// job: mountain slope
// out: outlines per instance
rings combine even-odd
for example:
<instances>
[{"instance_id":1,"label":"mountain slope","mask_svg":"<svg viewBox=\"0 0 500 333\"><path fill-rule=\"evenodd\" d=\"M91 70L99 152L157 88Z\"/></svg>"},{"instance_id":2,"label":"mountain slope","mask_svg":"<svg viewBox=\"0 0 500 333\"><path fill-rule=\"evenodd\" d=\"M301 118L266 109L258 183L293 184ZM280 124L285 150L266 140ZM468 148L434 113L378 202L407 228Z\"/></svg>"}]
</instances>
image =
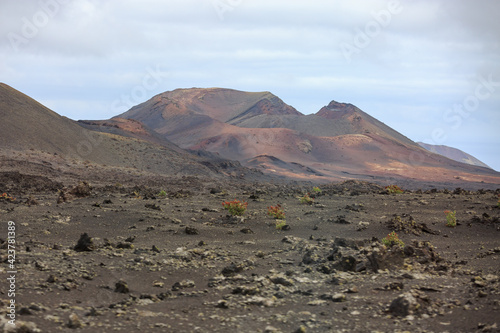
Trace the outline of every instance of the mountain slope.
<instances>
[{"instance_id":1,"label":"mountain slope","mask_svg":"<svg viewBox=\"0 0 500 333\"><path fill-rule=\"evenodd\" d=\"M5 156L16 156L10 151L25 152L40 152L44 159L43 164L61 163L66 166L73 161L83 161L86 165L90 163L111 168L116 172L129 172L133 170L164 175L182 175L191 174L211 176L226 173L218 165L223 165L228 168L227 172L242 169L238 164L223 160L219 157L210 155L200 156L184 151L138 122L123 120L117 120L113 123L108 122L112 130L93 131L80 126L74 121L59 115L28 96L5 84L0 83L0 130L2 137L0 144L0 149ZM89 127L100 125L85 124ZM57 160L52 156L58 156Z\"/></svg>"},{"instance_id":2,"label":"mountain slope","mask_svg":"<svg viewBox=\"0 0 500 333\"><path fill-rule=\"evenodd\" d=\"M84 131L70 119L60 116L54 112L26 95L3 83L0 83L0 116L2 120L0 123L0 131L2 134L2 146L20 150L33 148L39 150L55 153L64 154L71 157L79 157L78 150L83 149L82 144L86 142L93 142L98 140L92 134ZM98 156L92 156L98 160Z\"/></svg>"},{"instance_id":3,"label":"mountain slope","mask_svg":"<svg viewBox=\"0 0 500 333\"><path fill-rule=\"evenodd\" d=\"M350 134L374 134L395 140L408 145L416 145L414 142L351 104L341 103L333 101L315 114L306 116L288 115L284 116L280 115L260 115L239 123L238 126L242 127L257 128L287 128L312 135L319 136L331 137Z\"/></svg>"},{"instance_id":4,"label":"mountain slope","mask_svg":"<svg viewBox=\"0 0 500 333\"><path fill-rule=\"evenodd\" d=\"M186 152L173 143L149 128L139 121L131 119L126 119L115 117L115 118L108 120L88 121L90 120L78 120L77 124L83 127L94 131L113 134L128 137L134 138L152 143L157 144L182 154L185 154Z\"/></svg>"},{"instance_id":5,"label":"mountain slope","mask_svg":"<svg viewBox=\"0 0 500 333\"><path fill-rule=\"evenodd\" d=\"M456 148L451 147L443 145L435 145L418 142L419 145L427 150L432 152L438 154L442 155L450 159L463 163L475 166L479 166L491 169L488 165L479 160L473 156L462 151Z\"/></svg>"},{"instance_id":6,"label":"mountain slope","mask_svg":"<svg viewBox=\"0 0 500 333\"><path fill-rule=\"evenodd\" d=\"M162 93L118 116L142 121L161 135L183 148L204 150L216 153L225 158L237 160L248 166L260 168L265 172L284 175L288 177L303 179L329 180L362 177L395 178L435 181L454 181L458 179L469 181L500 182L499 174L485 169L456 162L425 150L413 141L352 105L333 101L315 114L305 116L269 92L252 93L220 88L199 89L193 88Z\"/></svg>"},{"instance_id":7,"label":"mountain slope","mask_svg":"<svg viewBox=\"0 0 500 333\"><path fill-rule=\"evenodd\" d=\"M158 123L163 115L179 117L186 116L190 116L194 118L193 122L196 124L208 119L213 119L223 123L235 124L247 118L261 114L285 114L300 115L300 113L292 107L286 104L275 96L268 92L246 92L229 89L213 88L202 89L200 88L193 88L191 89L178 89L160 94L145 102L134 107L120 116L123 118L131 118L141 121L153 129L158 129Z\"/></svg>"},{"instance_id":8,"label":"mountain slope","mask_svg":"<svg viewBox=\"0 0 500 333\"><path fill-rule=\"evenodd\" d=\"M247 137L253 135L253 131L246 131L234 125L249 118L264 114L283 115L302 115L298 111L291 107L269 92L244 92L230 89L212 88L205 89L193 88L191 89L177 89L173 91L162 93L118 116L121 118L138 120L183 148L191 149L204 144L203 141L208 138L223 137L227 135L233 135ZM221 153L229 159L234 156Z\"/></svg>"}]
</instances>

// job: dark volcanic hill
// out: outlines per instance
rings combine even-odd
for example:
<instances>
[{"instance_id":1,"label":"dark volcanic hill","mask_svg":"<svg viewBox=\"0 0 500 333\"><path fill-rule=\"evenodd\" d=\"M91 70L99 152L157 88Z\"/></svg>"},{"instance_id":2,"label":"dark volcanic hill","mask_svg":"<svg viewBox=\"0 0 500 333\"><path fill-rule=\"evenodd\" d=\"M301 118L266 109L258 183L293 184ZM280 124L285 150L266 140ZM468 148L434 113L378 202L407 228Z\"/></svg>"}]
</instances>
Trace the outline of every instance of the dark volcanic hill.
<instances>
[{"instance_id":1,"label":"dark volcanic hill","mask_svg":"<svg viewBox=\"0 0 500 333\"><path fill-rule=\"evenodd\" d=\"M79 153L76 151L83 149L82 143L98 140L92 134L85 131L71 120L61 116L24 94L5 84L0 83L0 131L2 134L1 146L5 148L10 148L18 150L33 149L54 153L63 154L69 157L78 157ZM98 160L100 157L97 151L88 154L94 159Z\"/></svg>"},{"instance_id":2,"label":"dark volcanic hill","mask_svg":"<svg viewBox=\"0 0 500 333\"><path fill-rule=\"evenodd\" d=\"M459 180L463 181L500 183L500 174L485 168L463 164L425 150L413 141L352 105L333 101L313 115L304 115L269 92L244 92L235 90L216 88L203 89L195 88L176 90L160 94L117 117L141 121L164 137L185 149L200 149L217 153L224 158L237 160L248 166L259 168L266 172L301 179L327 181L335 179L358 178L370 179L389 178L452 182Z\"/></svg>"},{"instance_id":3,"label":"dark volcanic hill","mask_svg":"<svg viewBox=\"0 0 500 333\"><path fill-rule=\"evenodd\" d=\"M81 124L95 130L86 129L74 121L61 116L24 94L5 84L0 83L0 131L2 135L0 150L2 171L17 170L20 164L34 164L47 166L60 171L71 164L83 165L87 170L91 164L103 167L114 173L122 172L135 174L136 171L169 176L182 175L196 175L213 176L220 174L246 171L238 163L225 160L217 156L207 154L203 155L187 152L137 121L122 119L103 122L85 122ZM31 157L19 157L26 151ZM41 168L30 166L31 170L38 170ZM99 130L100 126L105 130Z\"/></svg>"},{"instance_id":4,"label":"dark volcanic hill","mask_svg":"<svg viewBox=\"0 0 500 333\"><path fill-rule=\"evenodd\" d=\"M444 156L450 159L470 165L479 166L492 169L489 166L471 155L466 153L459 149L443 145L435 145L418 142L420 146L430 151Z\"/></svg>"}]
</instances>

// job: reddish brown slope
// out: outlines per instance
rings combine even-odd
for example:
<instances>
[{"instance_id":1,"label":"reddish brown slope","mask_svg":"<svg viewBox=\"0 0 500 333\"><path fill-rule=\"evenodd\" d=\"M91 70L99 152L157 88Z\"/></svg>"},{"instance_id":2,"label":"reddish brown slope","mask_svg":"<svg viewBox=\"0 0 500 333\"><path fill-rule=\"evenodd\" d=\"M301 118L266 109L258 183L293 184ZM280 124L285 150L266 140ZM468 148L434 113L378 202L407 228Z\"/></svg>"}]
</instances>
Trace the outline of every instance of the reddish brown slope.
<instances>
[{"instance_id":1,"label":"reddish brown slope","mask_svg":"<svg viewBox=\"0 0 500 333\"><path fill-rule=\"evenodd\" d=\"M161 143L154 144L148 138L148 130L139 123L126 120L121 120L114 121L117 130L135 132L137 136L131 135L127 136L91 131L80 126L75 122L59 115L28 96L5 84L0 83L0 132L2 136L0 143L0 158L7 160L4 156L17 156L19 152L42 152L44 156L49 156L51 162L46 165L53 163L55 153L58 157L58 162L66 166L75 161L115 168L116 172L143 171L165 175L194 174L214 176L217 172L213 166L221 161L216 160L205 157L198 157L180 149L162 138L157 138ZM33 161L19 161L25 164Z\"/></svg>"},{"instance_id":2,"label":"reddish brown slope","mask_svg":"<svg viewBox=\"0 0 500 333\"><path fill-rule=\"evenodd\" d=\"M135 138L162 146L182 154L186 154L183 150L168 140L163 136L148 128L142 123L139 121L131 119L125 119L116 117L108 120L99 120L95 121L91 120L79 120L77 123L81 126L90 130L99 132L115 134L121 136Z\"/></svg>"},{"instance_id":3,"label":"reddish brown slope","mask_svg":"<svg viewBox=\"0 0 500 333\"><path fill-rule=\"evenodd\" d=\"M471 167L428 152L406 137L352 105L333 101L314 115L303 115L270 93L249 93L226 89L213 88L209 89L180 89L158 95L124 113L121 117L140 120L183 148L201 149L217 153L225 158L238 160L250 166L261 167L267 171L297 178L319 177L326 180L367 176L405 178L423 180L454 181L459 178L471 181L500 182L499 174L483 168ZM292 163L298 163L305 168L297 168ZM289 168L283 167L283 163L289 163Z\"/></svg>"},{"instance_id":4,"label":"reddish brown slope","mask_svg":"<svg viewBox=\"0 0 500 333\"><path fill-rule=\"evenodd\" d=\"M277 97L268 92L245 92L236 90L217 88L199 89L201 88L193 88L191 89L178 89L160 94L145 102L134 107L120 116L123 118L132 118L141 121L151 128L156 129L160 126L158 122L162 119L169 119L173 117L191 116L195 125L207 119L206 117L225 123L234 123L246 118L261 114L282 114L301 115L297 110L286 104Z\"/></svg>"}]
</instances>

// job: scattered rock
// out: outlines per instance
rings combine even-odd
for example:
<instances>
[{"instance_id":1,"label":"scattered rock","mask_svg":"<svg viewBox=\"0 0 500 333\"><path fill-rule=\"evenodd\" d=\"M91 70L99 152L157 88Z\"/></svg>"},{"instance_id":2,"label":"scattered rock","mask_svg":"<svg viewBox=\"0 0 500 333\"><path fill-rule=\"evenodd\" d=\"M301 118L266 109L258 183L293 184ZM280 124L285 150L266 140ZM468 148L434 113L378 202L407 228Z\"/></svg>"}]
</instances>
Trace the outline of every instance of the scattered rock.
<instances>
[{"instance_id":1,"label":"scattered rock","mask_svg":"<svg viewBox=\"0 0 500 333\"><path fill-rule=\"evenodd\" d=\"M319 251L319 249L313 248L312 249L308 249L304 255L303 254L302 263L306 265L307 265L320 263L325 261L325 259L322 252Z\"/></svg>"},{"instance_id":2,"label":"scattered rock","mask_svg":"<svg viewBox=\"0 0 500 333\"><path fill-rule=\"evenodd\" d=\"M389 312L396 316L400 316L404 317L414 313L419 305L415 297L410 293L402 294L392 301L389 307Z\"/></svg>"},{"instance_id":3,"label":"scattered rock","mask_svg":"<svg viewBox=\"0 0 500 333\"><path fill-rule=\"evenodd\" d=\"M245 234L254 234L254 233L250 228L246 227L242 229L239 231Z\"/></svg>"},{"instance_id":4,"label":"scattered rock","mask_svg":"<svg viewBox=\"0 0 500 333\"><path fill-rule=\"evenodd\" d=\"M256 295L260 293L261 291L259 288L250 286L238 286L232 290L232 294L251 295Z\"/></svg>"},{"instance_id":5,"label":"scattered rock","mask_svg":"<svg viewBox=\"0 0 500 333\"><path fill-rule=\"evenodd\" d=\"M192 257L193 257L192 253L186 250L186 248L182 247L178 248L177 248L174 253L170 255L171 257L175 259L179 259L187 262L191 261Z\"/></svg>"},{"instance_id":6,"label":"scattered rock","mask_svg":"<svg viewBox=\"0 0 500 333\"><path fill-rule=\"evenodd\" d=\"M176 224L181 224L182 222L183 221L177 218L168 218L168 221L169 219L171 223Z\"/></svg>"},{"instance_id":7,"label":"scattered rock","mask_svg":"<svg viewBox=\"0 0 500 333\"><path fill-rule=\"evenodd\" d=\"M279 333L282 331L274 327L269 325L270 326L266 326L264 330L264 333Z\"/></svg>"},{"instance_id":8,"label":"scattered rock","mask_svg":"<svg viewBox=\"0 0 500 333\"><path fill-rule=\"evenodd\" d=\"M191 235L198 235L199 233L198 229L194 227L188 226L186 226L185 231L186 234Z\"/></svg>"},{"instance_id":9,"label":"scattered rock","mask_svg":"<svg viewBox=\"0 0 500 333\"><path fill-rule=\"evenodd\" d=\"M216 305L217 308L228 309L229 307L229 303L225 300L219 300Z\"/></svg>"},{"instance_id":10,"label":"scattered rock","mask_svg":"<svg viewBox=\"0 0 500 333\"><path fill-rule=\"evenodd\" d=\"M69 316L68 322L67 325L68 328L75 329L82 328L84 325L79 317L75 313L71 313Z\"/></svg>"},{"instance_id":11,"label":"scattered rock","mask_svg":"<svg viewBox=\"0 0 500 333\"><path fill-rule=\"evenodd\" d=\"M132 243L128 242L119 242L116 246L116 248L123 249L133 249L134 247L134 245Z\"/></svg>"},{"instance_id":12,"label":"scattered rock","mask_svg":"<svg viewBox=\"0 0 500 333\"><path fill-rule=\"evenodd\" d=\"M162 211L162 209L159 205L153 204L145 204L145 207L149 209L155 210Z\"/></svg>"},{"instance_id":13,"label":"scattered rock","mask_svg":"<svg viewBox=\"0 0 500 333\"><path fill-rule=\"evenodd\" d=\"M367 229L370 224L371 223L367 222L360 221L358 224L358 228L355 230L360 231L362 231Z\"/></svg>"},{"instance_id":14,"label":"scattered rock","mask_svg":"<svg viewBox=\"0 0 500 333\"><path fill-rule=\"evenodd\" d=\"M371 254L367 256L368 260L368 266L375 272L385 269L396 269L402 267L404 263L405 256L403 250L399 247L395 246L390 249L386 251L384 247L382 250L372 252Z\"/></svg>"},{"instance_id":15,"label":"scattered rock","mask_svg":"<svg viewBox=\"0 0 500 333\"><path fill-rule=\"evenodd\" d=\"M314 301L309 301L307 304L307 305L312 306L321 306L326 304L328 302L325 300L312 300Z\"/></svg>"},{"instance_id":16,"label":"scattered rock","mask_svg":"<svg viewBox=\"0 0 500 333\"><path fill-rule=\"evenodd\" d=\"M83 197L87 197L91 195L91 193L92 187L85 181L80 181L77 186L76 186L68 192L76 197L82 198Z\"/></svg>"},{"instance_id":17,"label":"scattered rock","mask_svg":"<svg viewBox=\"0 0 500 333\"><path fill-rule=\"evenodd\" d=\"M307 331L306 327L303 325L301 325L298 329L293 332L296 333L306 333Z\"/></svg>"},{"instance_id":18,"label":"scattered rock","mask_svg":"<svg viewBox=\"0 0 500 333\"><path fill-rule=\"evenodd\" d=\"M346 295L343 293L336 293L334 294L324 294L320 296L320 299L325 300L329 300L333 302L342 302L346 301Z\"/></svg>"},{"instance_id":19,"label":"scattered rock","mask_svg":"<svg viewBox=\"0 0 500 333\"><path fill-rule=\"evenodd\" d=\"M417 223L415 219L411 216L408 217L408 220L403 220L401 216L396 215L393 218L386 222L386 226L393 231L403 232L407 234L411 233L415 235L419 235L424 232L431 234L439 234L439 232L432 230L424 223Z\"/></svg>"},{"instance_id":20,"label":"scattered rock","mask_svg":"<svg viewBox=\"0 0 500 333\"><path fill-rule=\"evenodd\" d=\"M39 202L32 196L30 196L26 199L25 204L29 206L39 205Z\"/></svg>"},{"instance_id":21,"label":"scattered rock","mask_svg":"<svg viewBox=\"0 0 500 333\"><path fill-rule=\"evenodd\" d=\"M9 324L7 320L4 315L0 320L0 329L2 329L2 332L9 333L40 333L43 331L42 330L38 328L36 324L33 322L29 322L23 321L16 319L15 324L15 325Z\"/></svg>"},{"instance_id":22,"label":"scattered rock","mask_svg":"<svg viewBox=\"0 0 500 333\"><path fill-rule=\"evenodd\" d=\"M193 288L195 285L194 281L190 280L185 280L178 282L174 283L174 284L171 289L173 290L171 291L176 291L187 288Z\"/></svg>"},{"instance_id":23,"label":"scattered rock","mask_svg":"<svg viewBox=\"0 0 500 333\"><path fill-rule=\"evenodd\" d=\"M51 274L47 279L46 281L49 283L53 283L58 282L59 279L55 276Z\"/></svg>"},{"instance_id":24,"label":"scattered rock","mask_svg":"<svg viewBox=\"0 0 500 333\"><path fill-rule=\"evenodd\" d=\"M274 275L269 278L274 284L277 284L285 286L290 286L294 285L294 284L293 280L290 279L283 275L279 274L278 275Z\"/></svg>"},{"instance_id":25,"label":"scattered rock","mask_svg":"<svg viewBox=\"0 0 500 333\"><path fill-rule=\"evenodd\" d=\"M226 276L226 277L235 275L236 274L242 272L245 266L244 264L239 264L237 265L233 263L231 263L231 264L223 268L222 272L221 270L222 275Z\"/></svg>"},{"instance_id":26,"label":"scattered rock","mask_svg":"<svg viewBox=\"0 0 500 333\"><path fill-rule=\"evenodd\" d=\"M375 288L378 290L401 290L405 287L404 286L403 282L392 282L390 283L385 285L384 287L380 288Z\"/></svg>"},{"instance_id":27,"label":"scattered rock","mask_svg":"<svg viewBox=\"0 0 500 333\"><path fill-rule=\"evenodd\" d=\"M329 221L327 222L331 222L339 224L351 224L351 222L347 220L345 216L344 215L340 215L336 217L332 219L333 218L327 220Z\"/></svg>"},{"instance_id":28,"label":"scattered rock","mask_svg":"<svg viewBox=\"0 0 500 333\"><path fill-rule=\"evenodd\" d=\"M276 300L276 299L274 296L270 298L263 297L259 296L253 296L253 297L246 299L245 302L247 304L257 305L258 306L271 307L275 304Z\"/></svg>"},{"instance_id":29,"label":"scattered rock","mask_svg":"<svg viewBox=\"0 0 500 333\"><path fill-rule=\"evenodd\" d=\"M334 241L334 246L339 247L344 247L351 248L355 250L359 250L361 246L362 247L368 242L364 240L360 240L348 239L340 237L336 237Z\"/></svg>"},{"instance_id":30,"label":"scattered rock","mask_svg":"<svg viewBox=\"0 0 500 333\"><path fill-rule=\"evenodd\" d=\"M80 236L80 238L74 248L74 250L78 252L91 251L95 250L95 246L91 237L89 237L87 233L85 233Z\"/></svg>"},{"instance_id":31,"label":"scattered rock","mask_svg":"<svg viewBox=\"0 0 500 333\"><path fill-rule=\"evenodd\" d=\"M357 203L350 205L346 205L344 209L356 212L359 212L364 209L364 205L362 204L358 204Z\"/></svg>"},{"instance_id":32,"label":"scattered rock","mask_svg":"<svg viewBox=\"0 0 500 333\"><path fill-rule=\"evenodd\" d=\"M125 241L126 242L133 243L136 237L137 236L130 236L126 238Z\"/></svg>"},{"instance_id":33,"label":"scattered rock","mask_svg":"<svg viewBox=\"0 0 500 333\"><path fill-rule=\"evenodd\" d=\"M129 288L127 284L124 280L119 280L119 281L115 283L115 289L114 291L118 293L128 293L130 292Z\"/></svg>"},{"instance_id":34,"label":"scattered rock","mask_svg":"<svg viewBox=\"0 0 500 333\"><path fill-rule=\"evenodd\" d=\"M245 217L243 216L237 216L227 215L223 217L222 217L220 221L220 223L227 224L241 224L245 222Z\"/></svg>"},{"instance_id":35,"label":"scattered rock","mask_svg":"<svg viewBox=\"0 0 500 333\"><path fill-rule=\"evenodd\" d=\"M294 244L295 245L304 242L304 239L298 237L292 236L285 236L282 240L282 242L290 244Z\"/></svg>"}]
</instances>

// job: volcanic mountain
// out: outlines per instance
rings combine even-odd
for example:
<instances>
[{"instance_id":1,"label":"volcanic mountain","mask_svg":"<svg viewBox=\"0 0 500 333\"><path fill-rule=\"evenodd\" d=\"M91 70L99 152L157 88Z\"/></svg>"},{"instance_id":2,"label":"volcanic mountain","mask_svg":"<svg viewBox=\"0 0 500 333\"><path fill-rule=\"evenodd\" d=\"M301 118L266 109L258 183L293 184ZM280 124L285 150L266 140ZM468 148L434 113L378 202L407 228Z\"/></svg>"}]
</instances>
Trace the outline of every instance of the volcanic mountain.
<instances>
[{"instance_id":1,"label":"volcanic mountain","mask_svg":"<svg viewBox=\"0 0 500 333\"><path fill-rule=\"evenodd\" d=\"M325 181L353 178L374 179L385 178L411 179L429 181L467 181L500 183L500 173L480 167L463 164L425 150L413 141L352 105L333 101L313 115L304 115L269 92L248 92L219 88L178 89L160 94L118 116L119 118L136 119L182 148L214 152L225 158L239 161L243 164L268 172L298 179Z\"/></svg>"},{"instance_id":2,"label":"volcanic mountain","mask_svg":"<svg viewBox=\"0 0 500 333\"><path fill-rule=\"evenodd\" d=\"M2 136L0 147L2 171L18 170L21 152L27 152L31 155L20 164L41 164L47 166L56 164L66 166L72 163L89 165L91 164L105 166L114 172L122 171L128 173L138 171L164 175L201 175L212 176L236 170L243 169L237 162L227 161L217 156L195 154L185 151L136 120L116 119L111 122L82 124L94 130L86 129L73 120L61 116L24 94L5 84L0 83L0 132ZM96 128L105 125L113 130L95 130ZM40 160L35 162L35 158Z\"/></svg>"},{"instance_id":3,"label":"volcanic mountain","mask_svg":"<svg viewBox=\"0 0 500 333\"><path fill-rule=\"evenodd\" d=\"M451 147L444 145L437 145L427 144L422 142L418 142L419 145L427 150L444 156L450 159L471 165L486 167L492 169L488 165L479 160L473 156L459 149Z\"/></svg>"}]
</instances>

